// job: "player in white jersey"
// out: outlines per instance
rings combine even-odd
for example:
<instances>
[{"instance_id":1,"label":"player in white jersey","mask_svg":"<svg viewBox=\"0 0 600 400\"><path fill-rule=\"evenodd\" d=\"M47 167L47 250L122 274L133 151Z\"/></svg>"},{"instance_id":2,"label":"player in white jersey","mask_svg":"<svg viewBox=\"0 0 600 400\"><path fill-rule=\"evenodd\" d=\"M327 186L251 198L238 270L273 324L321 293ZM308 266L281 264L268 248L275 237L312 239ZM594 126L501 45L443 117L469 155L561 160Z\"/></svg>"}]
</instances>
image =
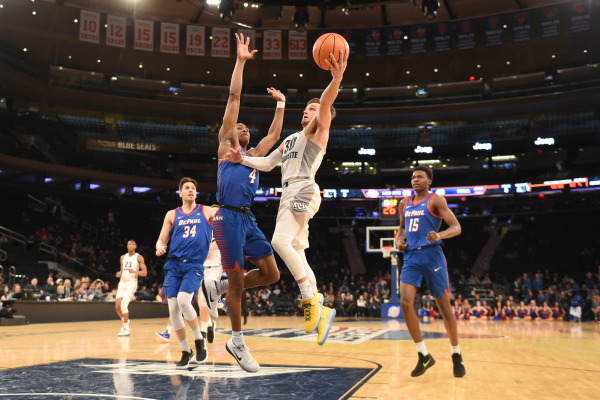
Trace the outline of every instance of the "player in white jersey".
<instances>
[{"instance_id":1,"label":"player in white jersey","mask_svg":"<svg viewBox=\"0 0 600 400\"><path fill-rule=\"evenodd\" d=\"M316 278L306 259L305 249L309 247L308 238L308 222L318 210L321 202L319 186L315 182L315 174L321 163L328 143L331 121L336 114L333 106L347 65L348 55L341 50L339 63L331 54L330 68L332 75L332 80L319 99L311 99L304 110L301 123L303 127L302 131L292 134L274 151L268 157L249 157L242 155L240 149L230 149L222 160L239 163L263 171L270 171L281 162L283 191L272 241L273 247L285 262L298 284L301 291L304 314L304 328L307 333L317 329L318 333L317 341L320 346L326 341L336 310L323 306L323 295L316 292L317 288Z\"/></svg>"},{"instance_id":2,"label":"player in white jersey","mask_svg":"<svg viewBox=\"0 0 600 400\"><path fill-rule=\"evenodd\" d=\"M217 244L213 235L209 249L204 265L205 269L204 274L204 279L208 280L217 281L217 282L221 280L223 270L221 262L221 254ZM198 295L200 308L200 320L201 330L206 337L208 343L213 343L216 326L216 322L210 318L209 312L207 308L206 300L200 287Z\"/></svg>"},{"instance_id":3,"label":"player in white jersey","mask_svg":"<svg viewBox=\"0 0 600 400\"><path fill-rule=\"evenodd\" d=\"M130 322L128 306L134 295L137 289L138 283L138 276L145 277L147 274L147 268L145 264L144 258L135 251L137 247L135 240L128 240L127 245L128 253L121 256L120 261L120 270L116 273L116 277L120 279L117 292L115 306L117 313L122 320L123 324L118 336L126 336L130 335L130 330L129 326Z\"/></svg>"}]
</instances>

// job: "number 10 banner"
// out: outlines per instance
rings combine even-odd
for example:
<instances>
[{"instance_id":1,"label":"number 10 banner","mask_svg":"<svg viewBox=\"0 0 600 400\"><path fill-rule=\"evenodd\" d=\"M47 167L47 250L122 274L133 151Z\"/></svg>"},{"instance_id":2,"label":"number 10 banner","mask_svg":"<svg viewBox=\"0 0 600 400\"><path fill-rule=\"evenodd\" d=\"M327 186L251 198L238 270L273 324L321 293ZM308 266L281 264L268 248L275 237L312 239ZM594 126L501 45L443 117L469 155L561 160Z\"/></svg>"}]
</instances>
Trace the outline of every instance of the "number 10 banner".
<instances>
[{"instance_id":1,"label":"number 10 banner","mask_svg":"<svg viewBox=\"0 0 600 400\"><path fill-rule=\"evenodd\" d=\"M99 28L100 14L96 12L81 9L80 14L80 27L79 38L81 41L85 41L95 43L99 43Z\"/></svg>"}]
</instances>

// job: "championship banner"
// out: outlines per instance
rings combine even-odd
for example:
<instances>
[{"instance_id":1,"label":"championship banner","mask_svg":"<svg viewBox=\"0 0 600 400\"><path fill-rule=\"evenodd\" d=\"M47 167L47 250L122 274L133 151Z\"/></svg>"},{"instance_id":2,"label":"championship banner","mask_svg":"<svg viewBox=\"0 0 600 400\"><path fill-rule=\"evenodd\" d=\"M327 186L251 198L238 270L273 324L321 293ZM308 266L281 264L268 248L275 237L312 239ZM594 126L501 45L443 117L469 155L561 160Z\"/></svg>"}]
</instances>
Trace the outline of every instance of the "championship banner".
<instances>
[{"instance_id":1,"label":"championship banner","mask_svg":"<svg viewBox=\"0 0 600 400\"><path fill-rule=\"evenodd\" d=\"M256 38L256 34L255 30L239 28L237 31L238 35L243 33L245 41L249 36L250 40L248 50L251 51L255 49L256 49L255 38Z\"/></svg>"},{"instance_id":2,"label":"championship banner","mask_svg":"<svg viewBox=\"0 0 600 400\"><path fill-rule=\"evenodd\" d=\"M385 52L386 56L399 56L403 54L403 36L404 32L402 27L386 27L385 46Z\"/></svg>"},{"instance_id":3,"label":"championship banner","mask_svg":"<svg viewBox=\"0 0 600 400\"><path fill-rule=\"evenodd\" d=\"M307 31L299 32L295 30L288 30L288 59L293 60L307 60Z\"/></svg>"},{"instance_id":4,"label":"championship banner","mask_svg":"<svg viewBox=\"0 0 600 400\"><path fill-rule=\"evenodd\" d=\"M560 35L561 23L560 9L556 6L549 6L541 9L540 20L540 35L542 39L556 37Z\"/></svg>"},{"instance_id":5,"label":"championship banner","mask_svg":"<svg viewBox=\"0 0 600 400\"><path fill-rule=\"evenodd\" d=\"M224 58L230 58L230 48L231 44L230 39L230 28L212 27L211 57Z\"/></svg>"},{"instance_id":6,"label":"championship banner","mask_svg":"<svg viewBox=\"0 0 600 400\"><path fill-rule=\"evenodd\" d=\"M126 23L127 21L125 17L109 15L107 15L107 28L106 45L124 48L126 44Z\"/></svg>"},{"instance_id":7,"label":"championship banner","mask_svg":"<svg viewBox=\"0 0 600 400\"><path fill-rule=\"evenodd\" d=\"M165 53L175 54L179 54L179 24L173 23L161 22L161 31L160 48L160 52Z\"/></svg>"},{"instance_id":8,"label":"championship banner","mask_svg":"<svg viewBox=\"0 0 600 400\"><path fill-rule=\"evenodd\" d=\"M457 39L457 50L461 51L466 50L471 50L475 49L476 45L475 36L476 26L473 20L464 20L456 23Z\"/></svg>"},{"instance_id":9,"label":"championship banner","mask_svg":"<svg viewBox=\"0 0 600 400\"><path fill-rule=\"evenodd\" d=\"M512 15L512 39L513 43L519 43L523 42L530 41L532 36L531 17L529 12L519 12Z\"/></svg>"},{"instance_id":10,"label":"championship banner","mask_svg":"<svg viewBox=\"0 0 600 400\"><path fill-rule=\"evenodd\" d=\"M424 54L427 52L427 25L410 25L409 42L409 53L413 55Z\"/></svg>"},{"instance_id":11,"label":"championship banner","mask_svg":"<svg viewBox=\"0 0 600 400\"><path fill-rule=\"evenodd\" d=\"M570 32L575 33L586 32L590 30L591 26L591 6L589 0L579 0L570 4Z\"/></svg>"},{"instance_id":12,"label":"championship banner","mask_svg":"<svg viewBox=\"0 0 600 400\"><path fill-rule=\"evenodd\" d=\"M80 12L80 23L79 40L89 42L95 43L99 43L100 13L81 9Z\"/></svg>"},{"instance_id":13,"label":"championship banner","mask_svg":"<svg viewBox=\"0 0 600 400\"><path fill-rule=\"evenodd\" d=\"M364 53L365 57L380 57L382 54L382 50L383 32L381 28L377 28L364 29Z\"/></svg>"},{"instance_id":14,"label":"championship banner","mask_svg":"<svg viewBox=\"0 0 600 400\"><path fill-rule=\"evenodd\" d=\"M153 51L154 37L154 22L149 20L144 20L136 19L134 23L134 49L137 50L149 51Z\"/></svg>"},{"instance_id":15,"label":"championship banner","mask_svg":"<svg viewBox=\"0 0 600 400\"><path fill-rule=\"evenodd\" d=\"M504 33L503 22L500 16L492 16L484 19L484 25L485 47L491 47L500 46L504 44Z\"/></svg>"},{"instance_id":16,"label":"championship banner","mask_svg":"<svg viewBox=\"0 0 600 400\"><path fill-rule=\"evenodd\" d=\"M205 56L205 27L196 25L187 25L186 30L186 55L195 56Z\"/></svg>"},{"instance_id":17,"label":"championship banner","mask_svg":"<svg viewBox=\"0 0 600 400\"><path fill-rule=\"evenodd\" d=\"M264 30L263 33L263 47L262 58L266 60L282 60L282 34L281 30Z\"/></svg>"},{"instance_id":18,"label":"championship banner","mask_svg":"<svg viewBox=\"0 0 600 400\"><path fill-rule=\"evenodd\" d=\"M436 53L451 52L451 26L448 22L443 22L432 25L434 26L433 37L433 51Z\"/></svg>"}]
</instances>

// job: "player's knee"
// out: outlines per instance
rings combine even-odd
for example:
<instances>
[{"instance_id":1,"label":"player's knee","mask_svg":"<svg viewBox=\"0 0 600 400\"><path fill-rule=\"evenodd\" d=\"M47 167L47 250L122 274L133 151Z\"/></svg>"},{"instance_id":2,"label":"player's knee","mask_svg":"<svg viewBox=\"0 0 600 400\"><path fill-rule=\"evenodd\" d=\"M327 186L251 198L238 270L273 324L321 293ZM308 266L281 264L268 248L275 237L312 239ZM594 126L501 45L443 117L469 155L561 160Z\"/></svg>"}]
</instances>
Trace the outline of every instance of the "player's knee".
<instances>
[{"instance_id":1,"label":"player's knee","mask_svg":"<svg viewBox=\"0 0 600 400\"><path fill-rule=\"evenodd\" d=\"M122 302L121 305L121 313L123 314L127 314L128 312L128 304L130 303L126 302Z\"/></svg>"},{"instance_id":2,"label":"player's knee","mask_svg":"<svg viewBox=\"0 0 600 400\"><path fill-rule=\"evenodd\" d=\"M404 312L406 313L406 310L409 310L414 309L414 302L413 300L406 297L402 297L401 300L401 306Z\"/></svg>"},{"instance_id":3,"label":"player's knee","mask_svg":"<svg viewBox=\"0 0 600 400\"><path fill-rule=\"evenodd\" d=\"M280 278L280 273L276 266L275 268L273 268L269 269L269 275L268 273L267 279L269 283L270 284L278 282Z\"/></svg>"},{"instance_id":4,"label":"player's knee","mask_svg":"<svg viewBox=\"0 0 600 400\"><path fill-rule=\"evenodd\" d=\"M273 236L271 243L274 249L279 253L283 250L286 249L292 249L291 238L287 237L288 236L280 235L277 234Z\"/></svg>"}]
</instances>

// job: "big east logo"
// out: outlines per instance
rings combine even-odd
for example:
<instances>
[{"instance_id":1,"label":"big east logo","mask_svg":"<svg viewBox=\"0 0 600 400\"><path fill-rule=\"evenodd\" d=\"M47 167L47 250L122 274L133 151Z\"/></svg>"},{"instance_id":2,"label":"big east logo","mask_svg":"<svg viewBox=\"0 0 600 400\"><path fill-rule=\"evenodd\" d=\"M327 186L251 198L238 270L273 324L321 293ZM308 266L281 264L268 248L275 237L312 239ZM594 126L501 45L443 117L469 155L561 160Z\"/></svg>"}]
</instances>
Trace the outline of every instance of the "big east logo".
<instances>
[{"instance_id":1,"label":"big east logo","mask_svg":"<svg viewBox=\"0 0 600 400\"><path fill-rule=\"evenodd\" d=\"M300 212L307 212L307 204L303 202L295 201L291 201L290 203L290 207L291 207L293 211Z\"/></svg>"}]
</instances>

